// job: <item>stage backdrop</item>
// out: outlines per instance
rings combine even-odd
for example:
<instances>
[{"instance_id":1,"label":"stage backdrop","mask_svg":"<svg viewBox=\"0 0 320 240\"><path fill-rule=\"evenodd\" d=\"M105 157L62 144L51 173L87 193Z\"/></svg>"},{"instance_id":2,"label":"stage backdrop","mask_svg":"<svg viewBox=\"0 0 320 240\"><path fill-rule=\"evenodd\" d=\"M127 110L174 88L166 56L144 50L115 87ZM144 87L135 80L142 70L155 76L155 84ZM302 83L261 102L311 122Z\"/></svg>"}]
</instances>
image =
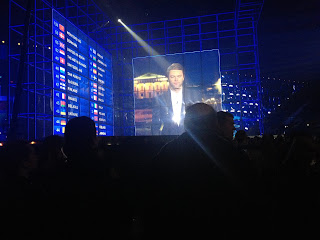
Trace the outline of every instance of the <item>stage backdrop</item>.
<instances>
[{"instance_id":1,"label":"stage backdrop","mask_svg":"<svg viewBox=\"0 0 320 240\"><path fill-rule=\"evenodd\" d=\"M218 111L222 109L221 94L222 96L220 66L220 59L219 50L210 50L206 51L189 52L173 54L152 56L135 58L132 61L134 81L135 111L135 136L144 136L151 135L152 109L152 103L155 96L159 95L168 90L169 83L166 74L167 67L173 63L180 63L184 68L185 74L184 87L200 91L202 98L202 102L205 102L211 105Z\"/></svg>"}]
</instances>

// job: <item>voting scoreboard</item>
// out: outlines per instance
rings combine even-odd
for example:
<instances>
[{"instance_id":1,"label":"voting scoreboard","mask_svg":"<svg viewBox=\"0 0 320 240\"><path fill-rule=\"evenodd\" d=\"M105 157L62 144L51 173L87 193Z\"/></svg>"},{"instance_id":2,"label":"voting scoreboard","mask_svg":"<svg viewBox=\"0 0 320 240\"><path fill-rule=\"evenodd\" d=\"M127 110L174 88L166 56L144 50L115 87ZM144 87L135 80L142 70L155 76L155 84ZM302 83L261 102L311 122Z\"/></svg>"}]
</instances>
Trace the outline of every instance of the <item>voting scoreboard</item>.
<instances>
[{"instance_id":1,"label":"voting scoreboard","mask_svg":"<svg viewBox=\"0 0 320 240\"><path fill-rule=\"evenodd\" d=\"M95 122L98 136L113 136L113 114L112 81L112 60L110 54L70 22L53 9L52 16L52 50L53 96L53 122L54 134L59 135L64 134L65 128L67 121L75 117L82 116L88 116Z\"/></svg>"}]
</instances>

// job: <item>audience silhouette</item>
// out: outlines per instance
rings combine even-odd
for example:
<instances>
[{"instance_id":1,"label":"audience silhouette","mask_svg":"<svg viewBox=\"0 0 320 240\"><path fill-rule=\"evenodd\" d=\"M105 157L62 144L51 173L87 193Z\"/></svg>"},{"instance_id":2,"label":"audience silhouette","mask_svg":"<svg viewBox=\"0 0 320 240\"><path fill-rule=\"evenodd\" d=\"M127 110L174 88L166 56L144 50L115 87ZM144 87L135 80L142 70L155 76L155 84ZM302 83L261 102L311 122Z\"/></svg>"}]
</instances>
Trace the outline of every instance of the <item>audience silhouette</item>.
<instances>
[{"instance_id":1,"label":"audience silhouette","mask_svg":"<svg viewBox=\"0 0 320 240\"><path fill-rule=\"evenodd\" d=\"M38 159L34 146L23 140L15 140L17 141L8 142L1 150L0 163L1 161L0 172L1 181L0 186L1 196L0 201L2 224L2 229L0 233L3 239L16 239L24 236L24 238L31 238L35 236L35 225L37 225L36 211L35 210L39 203L38 199L39 195L37 190L33 183L32 175L37 167Z\"/></svg>"},{"instance_id":2,"label":"audience silhouette","mask_svg":"<svg viewBox=\"0 0 320 240\"><path fill-rule=\"evenodd\" d=\"M2 228L0 235L3 239L76 239L80 238L101 239L153 239L194 237L198 239L212 237L227 239L243 237L247 239L268 239L276 235L285 238L300 236L308 239L317 232L320 194L318 185L320 178L320 137L313 131L294 131L276 137L266 133L261 136L248 137L246 131L238 130L232 141L233 127L232 115L215 111L211 106L204 103L197 103L187 107L184 122L185 132L158 147L153 146L156 142L154 138L151 142L146 138L142 145L147 147L143 148L128 144L119 144L121 138L117 138L116 148L110 148L108 141L101 141L97 136L97 131L94 121L87 117L77 117L68 121L64 136L49 136L34 145L22 140L6 142L0 149L0 190L2 194L0 201ZM141 157L137 162L132 156Z\"/></svg>"},{"instance_id":3,"label":"audience silhouette","mask_svg":"<svg viewBox=\"0 0 320 240\"><path fill-rule=\"evenodd\" d=\"M234 137L233 134L236 129L234 126L234 118L233 114L226 111L220 111L218 112L217 113L217 118L218 124L220 131L220 135L230 141L232 141Z\"/></svg>"},{"instance_id":4,"label":"audience silhouette","mask_svg":"<svg viewBox=\"0 0 320 240\"><path fill-rule=\"evenodd\" d=\"M153 184L150 188L149 205L149 210L146 215L146 238L157 238L161 239L165 237L196 237L200 239L206 237L230 238L243 236L250 237L254 231L253 221L249 219L257 209L253 207L254 198L253 189L254 178L255 174L247 159L233 146L232 142L219 135L220 131L218 126L217 113L211 106L204 103L197 103L187 108L184 123L186 132L165 145L153 160L153 169L149 181Z\"/></svg>"},{"instance_id":5,"label":"audience silhouette","mask_svg":"<svg viewBox=\"0 0 320 240\"><path fill-rule=\"evenodd\" d=\"M66 125L64 139L63 152L66 156L64 167L59 169L59 173L54 182L50 187L50 191L45 191L45 204L41 204L47 211L42 217L47 220L46 224L42 228L45 234L50 233L50 238L69 239L89 238L92 239L104 239L110 237L116 239L124 238L128 237L130 226L130 212L122 196L117 196L112 188L112 183L107 166L98 150L98 140L94 121L87 117L83 116L69 120Z\"/></svg>"}]
</instances>

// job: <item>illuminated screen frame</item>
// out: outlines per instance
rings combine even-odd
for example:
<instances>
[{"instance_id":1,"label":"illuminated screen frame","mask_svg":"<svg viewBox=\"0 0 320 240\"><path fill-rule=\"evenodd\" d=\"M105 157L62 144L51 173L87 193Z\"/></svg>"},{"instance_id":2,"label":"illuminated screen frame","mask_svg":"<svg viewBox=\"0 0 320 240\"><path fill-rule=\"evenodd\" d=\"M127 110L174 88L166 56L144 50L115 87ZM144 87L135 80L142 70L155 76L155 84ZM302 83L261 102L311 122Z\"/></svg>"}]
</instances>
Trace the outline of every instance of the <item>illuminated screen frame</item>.
<instances>
[{"instance_id":1,"label":"illuminated screen frame","mask_svg":"<svg viewBox=\"0 0 320 240\"><path fill-rule=\"evenodd\" d=\"M220 59L220 53L218 49L200 51L179 53L163 55L150 56L133 58L132 60L134 87L134 94L135 136L165 135L178 135L182 132L167 132L162 129L158 132L153 130L153 110L155 98L168 91L169 84L166 72L168 66L173 63L180 63L184 68L185 75L184 88L190 92L198 92L201 97L201 102L205 102L211 105L218 111L222 110L222 93L221 82ZM170 107L166 106L167 112L170 111ZM184 119L180 119L182 123Z\"/></svg>"}]
</instances>

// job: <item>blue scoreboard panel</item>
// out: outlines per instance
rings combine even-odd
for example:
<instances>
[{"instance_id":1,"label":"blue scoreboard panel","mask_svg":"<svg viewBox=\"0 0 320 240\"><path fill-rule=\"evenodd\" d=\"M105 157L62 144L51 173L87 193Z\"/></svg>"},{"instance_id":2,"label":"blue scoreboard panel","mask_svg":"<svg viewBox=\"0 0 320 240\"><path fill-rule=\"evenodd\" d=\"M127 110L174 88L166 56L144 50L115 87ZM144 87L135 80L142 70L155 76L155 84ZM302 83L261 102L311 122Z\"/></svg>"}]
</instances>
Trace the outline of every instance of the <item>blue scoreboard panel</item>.
<instances>
[{"instance_id":1,"label":"blue scoreboard panel","mask_svg":"<svg viewBox=\"0 0 320 240\"><path fill-rule=\"evenodd\" d=\"M113 109L112 86L112 65L111 54L105 50L57 12L53 9L52 16L52 45L53 89L53 110L54 134L62 135L64 133L66 124L69 119L80 116L88 116L95 122L97 130L97 134L101 136L113 136Z\"/></svg>"}]
</instances>

